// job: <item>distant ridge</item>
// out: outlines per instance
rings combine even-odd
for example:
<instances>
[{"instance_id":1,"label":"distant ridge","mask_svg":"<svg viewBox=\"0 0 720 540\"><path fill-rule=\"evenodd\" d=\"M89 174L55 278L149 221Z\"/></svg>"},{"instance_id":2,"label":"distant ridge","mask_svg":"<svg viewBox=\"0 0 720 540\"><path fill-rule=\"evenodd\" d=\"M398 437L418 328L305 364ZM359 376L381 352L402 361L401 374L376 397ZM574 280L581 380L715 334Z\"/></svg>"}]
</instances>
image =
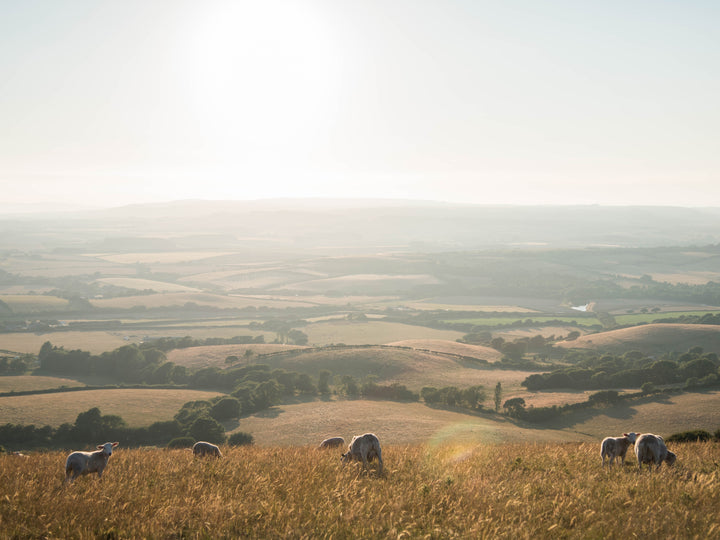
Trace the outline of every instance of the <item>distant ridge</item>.
<instances>
[{"instance_id":1,"label":"distant ridge","mask_svg":"<svg viewBox=\"0 0 720 540\"><path fill-rule=\"evenodd\" d=\"M255 251L269 249L302 257L310 251L340 254L376 253L380 251L457 251L507 247L532 249L561 248L690 246L720 244L720 208L704 208L641 206L524 206L461 204L436 201L388 199L317 199L266 199L242 201L185 200L123 206L101 210L27 214L20 216L4 215L0 221L0 232L11 231L17 244L27 248L48 230L74 247L100 242L109 237L167 238L170 231L179 250L184 248L183 238L193 237L193 246L200 244L209 249L217 248L211 237L223 238L222 248L238 248ZM22 222L23 237L18 236L14 221Z\"/></svg>"}]
</instances>

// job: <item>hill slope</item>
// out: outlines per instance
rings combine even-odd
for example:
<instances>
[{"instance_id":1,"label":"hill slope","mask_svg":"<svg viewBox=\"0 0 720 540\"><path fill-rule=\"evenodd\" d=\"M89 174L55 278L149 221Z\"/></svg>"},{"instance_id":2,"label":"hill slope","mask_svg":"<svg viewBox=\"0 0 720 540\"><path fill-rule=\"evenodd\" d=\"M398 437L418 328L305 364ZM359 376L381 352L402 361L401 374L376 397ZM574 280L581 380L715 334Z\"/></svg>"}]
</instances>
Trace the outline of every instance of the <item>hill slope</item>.
<instances>
[{"instance_id":1,"label":"hill slope","mask_svg":"<svg viewBox=\"0 0 720 540\"><path fill-rule=\"evenodd\" d=\"M461 343L454 341L435 339L408 339L387 344L391 346L404 347L408 347L419 350L426 350L481 359L490 362L496 362L500 360L502 356L500 352L492 348L483 346Z\"/></svg>"},{"instance_id":2,"label":"hill slope","mask_svg":"<svg viewBox=\"0 0 720 540\"><path fill-rule=\"evenodd\" d=\"M489 392L500 380L504 388L519 387L520 382L530 373L525 371L495 370L491 366L470 360L466 360L432 352L386 346L366 346L313 349L301 349L254 357L254 362L301 373L306 373L316 376L320 370L329 370L333 376L349 375L361 382L372 376L381 384L396 383L402 384L413 390L418 391L424 386L452 386L467 387L473 385L484 385Z\"/></svg>"},{"instance_id":3,"label":"hill slope","mask_svg":"<svg viewBox=\"0 0 720 540\"><path fill-rule=\"evenodd\" d=\"M686 324L668 324L658 323L614 330L586 335L572 341L563 341L555 345L563 348L592 349L620 353L630 350L638 350L646 354L662 354L670 351L679 352L685 352L689 349L696 346L702 347L705 352L713 352L720 353L720 326L712 325Z\"/></svg>"},{"instance_id":4,"label":"hill slope","mask_svg":"<svg viewBox=\"0 0 720 540\"><path fill-rule=\"evenodd\" d=\"M670 396L655 396L626 405L579 410L543 424L532 424L515 421L488 411L475 413L433 408L420 403L405 403L363 400L320 401L278 406L225 426L228 430L250 432L258 445L266 446L316 445L326 437L339 436L346 438L369 431L376 433L380 439L392 444L407 444L449 442L470 442L493 443L518 442L598 442L606 436L631 431L656 433L666 437L674 433L697 429L713 430L717 428L717 405L720 401L720 392L689 393Z\"/></svg>"}]
</instances>

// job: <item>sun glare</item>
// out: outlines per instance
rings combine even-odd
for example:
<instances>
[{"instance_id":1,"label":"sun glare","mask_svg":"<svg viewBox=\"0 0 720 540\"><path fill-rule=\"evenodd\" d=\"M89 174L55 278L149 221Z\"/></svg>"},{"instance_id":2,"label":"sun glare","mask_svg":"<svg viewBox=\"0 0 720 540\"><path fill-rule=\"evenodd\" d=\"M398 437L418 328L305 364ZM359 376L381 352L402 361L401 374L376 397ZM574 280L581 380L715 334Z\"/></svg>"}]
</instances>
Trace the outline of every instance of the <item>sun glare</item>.
<instances>
[{"instance_id":1,"label":"sun glare","mask_svg":"<svg viewBox=\"0 0 720 540\"><path fill-rule=\"evenodd\" d=\"M196 113L211 137L210 144L236 148L238 143L250 144L257 151L257 144L277 146L279 142L301 142L316 125L329 120L329 97L338 83L338 63L335 57L330 25L306 4L273 0L261 2L227 2L203 5L195 14L187 50L186 75Z\"/></svg>"}]
</instances>

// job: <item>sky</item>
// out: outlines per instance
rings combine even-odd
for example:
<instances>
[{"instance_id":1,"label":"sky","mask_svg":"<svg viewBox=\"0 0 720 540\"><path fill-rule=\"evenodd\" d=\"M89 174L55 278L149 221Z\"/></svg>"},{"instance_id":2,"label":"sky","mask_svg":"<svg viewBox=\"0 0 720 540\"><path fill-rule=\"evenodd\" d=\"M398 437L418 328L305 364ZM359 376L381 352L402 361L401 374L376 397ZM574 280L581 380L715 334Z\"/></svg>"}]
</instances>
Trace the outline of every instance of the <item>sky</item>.
<instances>
[{"instance_id":1,"label":"sky","mask_svg":"<svg viewBox=\"0 0 720 540\"><path fill-rule=\"evenodd\" d=\"M562 204L720 206L720 2L713 1L453 0L0 0L0 212L29 207L97 207L187 199L251 199L299 197L416 199L482 204Z\"/></svg>"}]
</instances>

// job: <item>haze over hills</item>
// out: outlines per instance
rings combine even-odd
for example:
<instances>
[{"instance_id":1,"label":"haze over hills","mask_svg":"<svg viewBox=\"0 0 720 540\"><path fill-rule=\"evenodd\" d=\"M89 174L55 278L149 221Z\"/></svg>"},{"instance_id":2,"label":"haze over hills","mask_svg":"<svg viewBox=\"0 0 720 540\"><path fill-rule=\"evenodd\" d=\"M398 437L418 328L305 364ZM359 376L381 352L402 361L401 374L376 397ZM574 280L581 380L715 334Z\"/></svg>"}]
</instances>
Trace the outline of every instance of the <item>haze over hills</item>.
<instances>
[{"instance_id":1,"label":"haze over hills","mask_svg":"<svg viewBox=\"0 0 720 540\"><path fill-rule=\"evenodd\" d=\"M499 206L465 205L427 201L331 199L270 199L253 201L178 201L161 204L134 205L101 210L54 213L6 214L0 219L1 249L32 249L40 247L104 250L108 241L117 250L125 241L127 250L162 249L171 250L240 248L284 253L289 256L301 256L311 250L316 254L367 253L381 251L438 251L483 249L497 247L589 247L598 246L647 247L677 245L706 245L720 242L720 208L704 208L636 206Z\"/></svg>"}]
</instances>

